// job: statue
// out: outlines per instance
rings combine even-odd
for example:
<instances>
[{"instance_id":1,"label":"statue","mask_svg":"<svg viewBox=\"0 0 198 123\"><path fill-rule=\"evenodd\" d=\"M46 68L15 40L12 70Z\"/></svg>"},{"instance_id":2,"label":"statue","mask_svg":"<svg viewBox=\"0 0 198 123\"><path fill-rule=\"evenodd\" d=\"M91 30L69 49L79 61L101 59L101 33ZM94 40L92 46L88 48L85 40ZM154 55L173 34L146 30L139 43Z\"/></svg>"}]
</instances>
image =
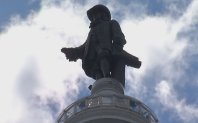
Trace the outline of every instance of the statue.
<instances>
[{"instance_id":1,"label":"statue","mask_svg":"<svg viewBox=\"0 0 198 123\"><path fill-rule=\"evenodd\" d=\"M111 20L111 15L109 9L105 6L100 4L93 7L87 11L87 15L89 19L91 22L89 27L90 29L87 39L84 44L78 47L72 48L62 48L61 51L62 52L66 55L66 58L70 61L76 61L77 59L81 59L82 61L82 67L87 76L88 76L96 80L105 77L110 77L116 79L120 82L121 82L124 87L125 83L125 65L130 66L136 68L140 68L141 64L141 61L136 57L130 54L123 50L123 47L126 43L125 37L121 30L119 23L115 20Z\"/></svg>"}]
</instances>

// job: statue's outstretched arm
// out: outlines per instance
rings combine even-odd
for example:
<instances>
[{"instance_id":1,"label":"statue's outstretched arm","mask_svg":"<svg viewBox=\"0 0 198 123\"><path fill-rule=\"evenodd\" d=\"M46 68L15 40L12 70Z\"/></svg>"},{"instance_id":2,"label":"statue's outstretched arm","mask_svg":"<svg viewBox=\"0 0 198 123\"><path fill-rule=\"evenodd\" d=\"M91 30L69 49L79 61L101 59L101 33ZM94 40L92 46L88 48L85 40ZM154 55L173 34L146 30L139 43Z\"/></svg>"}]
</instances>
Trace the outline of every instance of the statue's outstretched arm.
<instances>
[{"instance_id":1,"label":"statue's outstretched arm","mask_svg":"<svg viewBox=\"0 0 198 123\"><path fill-rule=\"evenodd\" d=\"M68 60L71 61L76 61L78 59L82 59L83 57L84 49L85 45L84 44L78 47L72 48L67 48L65 47L61 49L61 52L63 52Z\"/></svg>"}]
</instances>

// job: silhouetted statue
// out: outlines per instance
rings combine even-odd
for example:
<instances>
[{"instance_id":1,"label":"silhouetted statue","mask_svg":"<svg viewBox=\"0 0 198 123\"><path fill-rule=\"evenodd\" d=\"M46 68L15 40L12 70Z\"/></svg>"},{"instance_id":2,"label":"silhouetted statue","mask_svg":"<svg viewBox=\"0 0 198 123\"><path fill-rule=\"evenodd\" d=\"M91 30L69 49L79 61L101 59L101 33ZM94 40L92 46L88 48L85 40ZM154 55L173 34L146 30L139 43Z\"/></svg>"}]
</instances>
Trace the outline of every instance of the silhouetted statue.
<instances>
[{"instance_id":1,"label":"silhouetted statue","mask_svg":"<svg viewBox=\"0 0 198 123\"><path fill-rule=\"evenodd\" d=\"M130 54L123 50L123 47L126 43L125 37L121 30L119 23L115 20L111 20L111 15L109 9L103 5L96 5L87 11L87 15L90 21L91 21L90 26L90 31L86 40L85 43L78 47L72 48L62 48L61 51L65 54L67 59L69 59L69 61L76 61L77 59L81 59L82 61L82 67L86 74L88 76L94 79L99 79L105 77L111 77L118 80L119 81L123 84L124 87L125 83L125 65L127 65L133 67L138 68L142 65L138 58Z\"/></svg>"}]
</instances>

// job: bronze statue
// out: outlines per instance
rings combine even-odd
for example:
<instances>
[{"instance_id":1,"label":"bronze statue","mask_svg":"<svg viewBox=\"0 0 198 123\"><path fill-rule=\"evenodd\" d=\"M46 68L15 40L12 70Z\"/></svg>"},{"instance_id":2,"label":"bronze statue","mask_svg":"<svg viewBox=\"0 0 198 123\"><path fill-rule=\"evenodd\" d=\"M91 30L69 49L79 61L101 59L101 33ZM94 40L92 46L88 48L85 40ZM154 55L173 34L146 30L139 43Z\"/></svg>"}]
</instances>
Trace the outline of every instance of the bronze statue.
<instances>
[{"instance_id":1,"label":"bronze statue","mask_svg":"<svg viewBox=\"0 0 198 123\"><path fill-rule=\"evenodd\" d=\"M123 50L123 47L126 43L125 37L121 30L119 23L115 20L111 20L111 15L109 9L103 5L100 5L100 4L93 7L87 11L87 15L89 19L91 22L89 27L90 29L87 39L85 43L78 47L72 48L62 48L61 51L62 52L67 56L65 57L71 61L76 61L77 59L81 59L82 61L82 67L86 74L88 76L94 79L99 79L105 77L111 77L118 80L119 81L123 84L124 87L125 83L125 65L131 66L132 67L139 68L141 65L141 61L136 57L130 54Z\"/></svg>"}]
</instances>

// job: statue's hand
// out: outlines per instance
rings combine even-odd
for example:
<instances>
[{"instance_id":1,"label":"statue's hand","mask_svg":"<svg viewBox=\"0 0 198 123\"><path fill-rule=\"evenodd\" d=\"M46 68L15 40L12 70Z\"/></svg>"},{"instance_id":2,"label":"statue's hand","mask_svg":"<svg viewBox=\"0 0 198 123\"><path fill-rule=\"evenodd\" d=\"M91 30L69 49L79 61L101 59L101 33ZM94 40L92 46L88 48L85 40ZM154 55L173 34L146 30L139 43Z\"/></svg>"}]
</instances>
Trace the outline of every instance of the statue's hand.
<instances>
[{"instance_id":1,"label":"statue's hand","mask_svg":"<svg viewBox=\"0 0 198 123\"><path fill-rule=\"evenodd\" d=\"M67 50L67 48L62 48L61 51L62 53L66 54Z\"/></svg>"},{"instance_id":2,"label":"statue's hand","mask_svg":"<svg viewBox=\"0 0 198 123\"><path fill-rule=\"evenodd\" d=\"M62 52L65 54L66 58L70 61L76 61L78 58L76 54L75 48L62 48L61 51Z\"/></svg>"}]
</instances>

